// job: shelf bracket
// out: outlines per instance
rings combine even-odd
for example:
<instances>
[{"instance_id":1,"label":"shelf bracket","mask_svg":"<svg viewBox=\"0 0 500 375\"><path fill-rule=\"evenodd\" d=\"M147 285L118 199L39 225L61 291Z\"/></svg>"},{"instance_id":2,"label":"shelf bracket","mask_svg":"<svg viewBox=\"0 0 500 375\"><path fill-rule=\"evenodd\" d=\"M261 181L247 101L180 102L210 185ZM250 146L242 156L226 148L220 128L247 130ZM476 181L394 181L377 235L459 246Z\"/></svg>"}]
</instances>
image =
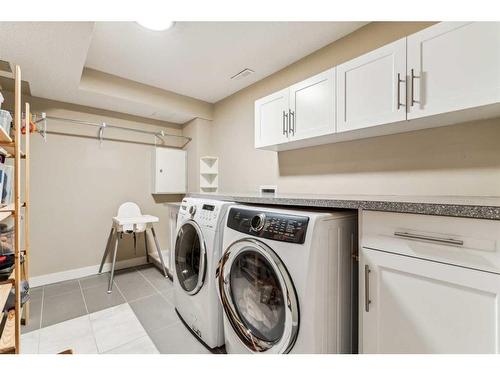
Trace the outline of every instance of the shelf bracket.
<instances>
[{"instance_id":1,"label":"shelf bracket","mask_svg":"<svg viewBox=\"0 0 500 375\"><path fill-rule=\"evenodd\" d=\"M103 138L104 128L106 128L106 124L107 123L103 122L100 127L99 129L98 136L100 144L100 147L102 147L103 143Z\"/></svg>"}]
</instances>

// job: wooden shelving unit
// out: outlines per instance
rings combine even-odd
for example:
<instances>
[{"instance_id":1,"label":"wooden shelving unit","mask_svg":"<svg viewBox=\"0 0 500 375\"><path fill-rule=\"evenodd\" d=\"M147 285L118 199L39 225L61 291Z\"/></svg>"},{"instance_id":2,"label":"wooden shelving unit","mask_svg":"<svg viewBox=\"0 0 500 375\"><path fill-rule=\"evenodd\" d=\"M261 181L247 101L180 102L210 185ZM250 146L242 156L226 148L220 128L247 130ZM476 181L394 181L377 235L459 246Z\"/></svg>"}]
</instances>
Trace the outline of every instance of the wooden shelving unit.
<instances>
[{"instance_id":1,"label":"wooden shelving unit","mask_svg":"<svg viewBox=\"0 0 500 375\"><path fill-rule=\"evenodd\" d=\"M0 354L7 353L20 353L21 317L24 311L24 320L26 325L29 318L29 301L21 309L21 282L28 279L29 271L29 251L30 247L29 238L29 163L30 129L29 122L31 118L30 106L27 102L25 106L26 132L24 138L24 152L21 151L22 135L21 130L22 126L21 67L16 66L15 72L14 139L0 127L0 152L6 156L14 159L13 203L0 208L0 222L14 216L14 253L15 259L14 270L8 279L0 283ZM7 312L3 312L8 297L13 287L15 291L15 303L14 308ZM21 200L21 179L22 159L25 159L24 168L25 177L24 196L24 204ZM24 207L24 250L21 250L21 216ZM21 257L24 253L24 261L21 266ZM20 272L23 266L23 273Z\"/></svg>"}]
</instances>

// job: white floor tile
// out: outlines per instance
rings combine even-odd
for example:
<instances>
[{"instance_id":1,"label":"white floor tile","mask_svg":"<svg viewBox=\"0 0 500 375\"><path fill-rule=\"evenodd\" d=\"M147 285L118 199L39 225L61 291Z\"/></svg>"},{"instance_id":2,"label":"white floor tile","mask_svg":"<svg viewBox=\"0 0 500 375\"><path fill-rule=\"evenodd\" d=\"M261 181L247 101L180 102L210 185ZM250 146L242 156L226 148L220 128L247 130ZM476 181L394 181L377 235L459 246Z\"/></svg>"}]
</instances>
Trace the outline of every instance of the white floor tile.
<instances>
[{"instance_id":1,"label":"white floor tile","mask_svg":"<svg viewBox=\"0 0 500 375\"><path fill-rule=\"evenodd\" d=\"M48 354L55 354L67 349L73 349L74 354L93 354L97 353L97 346L93 335L89 317L87 315L73 319L40 329L40 334L39 353Z\"/></svg>"},{"instance_id":2,"label":"white floor tile","mask_svg":"<svg viewBox=\"0 0 500 375\"><path fill-rule=\"evenodd\" d=\"M128 304L123 304L94 313L89 315L92 328L97 344L98 352L103 353L111 350L147 335L144 329Z\"/></svg>"},{"instance_id":3,"label":"white floor tile","mask_svg":"<svg viewBox=\"0 0 500 375\"><path fill-rule=\"evenodd\" d=\"M37 354L38 352L39 344L40 330L37 330L24 334L21 335L21 354Z\"/></svg>"},{"instance_id":4,"label":"white floor tile","mask_svg":"<svg viewBox=\"0 0 500 375\"><path fill-rule=\"evenodd\" d=\"M138 339L106 352L105 354L159 354L159 352L154 344L148 336L143 337Z\"/></svg>"}]
</instances>

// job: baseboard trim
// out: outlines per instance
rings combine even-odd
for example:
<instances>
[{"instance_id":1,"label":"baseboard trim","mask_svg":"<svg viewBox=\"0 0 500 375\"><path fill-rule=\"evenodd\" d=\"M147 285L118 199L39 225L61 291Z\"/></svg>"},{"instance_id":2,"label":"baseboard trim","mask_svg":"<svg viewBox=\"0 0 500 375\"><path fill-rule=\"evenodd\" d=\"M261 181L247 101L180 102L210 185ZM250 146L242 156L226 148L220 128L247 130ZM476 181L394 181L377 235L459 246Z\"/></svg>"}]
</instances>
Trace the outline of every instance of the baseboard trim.
<instances>
[{"instance_id":1,"label":"baseboard trim","mask_svg":"<svg viewBox=\"0 0 500 375\"><path fill-rule=\"evenodd\" d=\"M29 280L30 287L37 287L59 282L66 281L98 274L100 264L89 266L75 269L38 276L30 277ZM145 256L141 256L116 262L115 269L116 270L138 266L143 265L147 263ZM168 258L169 251L162 250L162 254L167 266L167 268L169 263ZM108 272L111 268L111 263L105 263L103 267L103 272ZM156 261L156 259L151 259L153 254L150 254L150 260Z\"/></svg>"}]
</instances>

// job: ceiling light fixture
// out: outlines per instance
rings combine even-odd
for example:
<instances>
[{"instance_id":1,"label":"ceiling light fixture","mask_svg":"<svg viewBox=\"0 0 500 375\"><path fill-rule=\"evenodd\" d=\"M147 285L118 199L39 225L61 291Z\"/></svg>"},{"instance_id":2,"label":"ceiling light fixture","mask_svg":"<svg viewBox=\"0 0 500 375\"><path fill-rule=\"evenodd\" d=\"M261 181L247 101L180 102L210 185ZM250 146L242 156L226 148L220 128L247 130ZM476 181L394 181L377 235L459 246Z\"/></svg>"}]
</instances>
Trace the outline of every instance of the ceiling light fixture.
<instances>
[{"instance_id":1,"label":"ceiling light fixture","mask_svg":"<svg viewBox=\"0 0 500 375\"><path fill-rule=\"evenodd\" d=\"M141 26L150 30L157 31L164 31L172 27L173 27L174 23L173 21L157 19L150 19L146 20L136 21Z\"/></svg>"}]
</instances>

